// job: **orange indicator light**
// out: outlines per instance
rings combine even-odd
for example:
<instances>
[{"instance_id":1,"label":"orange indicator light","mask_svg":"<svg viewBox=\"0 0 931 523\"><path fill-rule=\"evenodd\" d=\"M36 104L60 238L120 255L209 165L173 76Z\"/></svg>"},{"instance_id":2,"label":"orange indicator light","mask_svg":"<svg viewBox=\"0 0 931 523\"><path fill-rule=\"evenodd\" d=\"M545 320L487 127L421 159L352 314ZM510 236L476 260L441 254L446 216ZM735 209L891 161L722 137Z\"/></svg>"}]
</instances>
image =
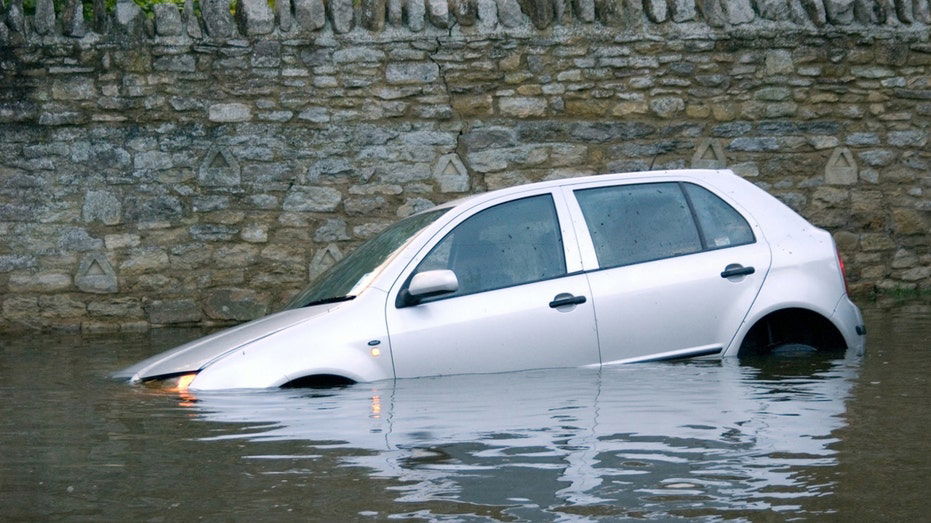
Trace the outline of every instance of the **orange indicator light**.
<instances>
[{"instance_id":1,"label":"orange indicator light","mask_svg":"<svg viewBox=\"0 0 931 523\"><path fill-rule=\"evenodd\" d=\"M379 357L381 353L380 349L376 347L373 347L370 351L372 357Z\"/></svg>"},{"instance_id":2,"label":"orange indicator light","mask_svg":"<svg viewBox=\"0 0 931 523\"><path fill-rule=\"evenodd\" d=\"M197 375L193 373L180 376L176 390L179 392L183 392L187 391L190 385L196 376Z\"/></svg>"}]
</instances>

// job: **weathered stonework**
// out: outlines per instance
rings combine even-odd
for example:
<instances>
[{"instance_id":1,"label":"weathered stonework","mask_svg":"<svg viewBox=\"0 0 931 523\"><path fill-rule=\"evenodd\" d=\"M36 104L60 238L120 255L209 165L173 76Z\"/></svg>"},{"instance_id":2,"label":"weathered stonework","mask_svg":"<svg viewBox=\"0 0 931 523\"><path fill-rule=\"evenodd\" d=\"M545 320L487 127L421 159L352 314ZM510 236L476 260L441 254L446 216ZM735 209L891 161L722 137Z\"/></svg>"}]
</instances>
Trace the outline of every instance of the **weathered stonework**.
<instances>
[{"instance_id":1,"label":"weathered stonework","mask_svg":"<svg viewBox=\"0 0 931 523\"><path fill-rule=\"evenodd\" d=\"M931 288L931 152L931 87L928 1L746 0L463 0L331 0L238 1L235 18L225 2L202 0L199 18L192 2L157 5L150 18L129 0L109 12L95 0L90 18L77 0L57 14L51 0L40 0L31 14L14 0L0 6L0 330L31 328L139 329L149 325L224 323L245 320L278 308L311 279L400 217L468 193L552 178L631 170L726 166L772 193L815 223L834 232L854 290Z\"/></svg>"}]
</instances>

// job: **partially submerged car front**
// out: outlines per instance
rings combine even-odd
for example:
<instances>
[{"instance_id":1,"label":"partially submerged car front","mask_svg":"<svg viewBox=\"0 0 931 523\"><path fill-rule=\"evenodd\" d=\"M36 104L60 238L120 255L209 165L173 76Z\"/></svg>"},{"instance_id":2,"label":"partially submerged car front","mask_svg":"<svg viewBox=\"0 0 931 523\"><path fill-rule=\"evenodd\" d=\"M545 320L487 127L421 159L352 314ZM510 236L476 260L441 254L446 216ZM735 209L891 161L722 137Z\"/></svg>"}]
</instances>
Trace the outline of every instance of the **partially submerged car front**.
<instances>
[{"instance_id":1,"label":"partially submerged car front","mask_svg":"<svg viewBox=\"0 0 931 523\"><path fill-rule=\"evenodd\" d=\"M430 235L431 225L449 209L448 205L411 216L389 227L338 262L297 295L279 312L190 342L147 359L113 374L114 378L174 390L197 390L327 385L357 381L374 381L394 377L386 327L383 319L386 288L394 281L390 267L410 261L404 259L405 247ZM360 322L360 317L373 320Z\"/></svg>"}]
</instances>

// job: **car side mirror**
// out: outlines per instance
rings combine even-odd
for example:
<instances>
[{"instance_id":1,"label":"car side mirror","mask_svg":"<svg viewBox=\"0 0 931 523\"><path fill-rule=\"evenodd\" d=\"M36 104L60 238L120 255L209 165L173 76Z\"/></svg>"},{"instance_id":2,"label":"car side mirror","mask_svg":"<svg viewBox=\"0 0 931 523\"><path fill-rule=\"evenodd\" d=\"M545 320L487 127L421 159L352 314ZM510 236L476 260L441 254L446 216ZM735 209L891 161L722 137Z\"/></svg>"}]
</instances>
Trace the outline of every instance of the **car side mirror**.
<instances>
[{"instance_id":1,"label":"car side mirror","mask_svg":"<svg viewBox=\"0 0 931 523\"><path fill-rule=\"evenodd\" d=\"M409 306L418 304L422 299L448 293L457 291L459 288L458 278L452 270L443 269L427 271L416 274L411 280L407 288L401 294L399 302L399 306Z\"/></svg>"}]
</instances>

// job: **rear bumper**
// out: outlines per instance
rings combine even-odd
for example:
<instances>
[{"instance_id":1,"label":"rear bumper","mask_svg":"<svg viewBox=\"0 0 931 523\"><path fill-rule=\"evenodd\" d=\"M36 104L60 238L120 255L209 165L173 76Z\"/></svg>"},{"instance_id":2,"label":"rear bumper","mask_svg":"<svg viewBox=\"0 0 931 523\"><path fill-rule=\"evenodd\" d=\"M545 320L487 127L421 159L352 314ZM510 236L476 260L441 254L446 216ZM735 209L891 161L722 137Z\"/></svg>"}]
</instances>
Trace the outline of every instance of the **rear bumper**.
<instances>
[{"instance_id":1,"label":"rear bumper","mask_svg":"<svg viewBox=\"0 0 931 523\"><path fill-rule=\"evenodd\" d=\"M861 353L865 351L866 330L860 310L845 293L836 304L831 320L839 328L847 343L848 348Z\"/></svg>"}]
</instances>

